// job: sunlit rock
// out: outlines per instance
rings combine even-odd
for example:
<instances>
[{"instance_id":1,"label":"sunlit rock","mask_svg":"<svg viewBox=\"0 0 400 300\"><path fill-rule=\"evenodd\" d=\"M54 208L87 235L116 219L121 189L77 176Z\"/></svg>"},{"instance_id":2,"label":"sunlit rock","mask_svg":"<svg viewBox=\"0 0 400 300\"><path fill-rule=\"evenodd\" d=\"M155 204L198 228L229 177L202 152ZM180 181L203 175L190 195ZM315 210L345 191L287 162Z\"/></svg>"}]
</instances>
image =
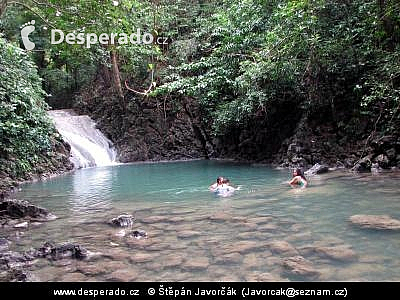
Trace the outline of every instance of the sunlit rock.
<instances>
[{"instance_id":1,"label":"sunlit rock","mask_svg":"<svg viewBox=\"0 0 400 300\"><path fill-rule=\"evenodd\" d=\"M354 215L350 217L350 222L353 224L360 226L361 228L365 228L381 230L399 230L400 228L400 220L394 219L387 215Z\"/></svg>"}]
</instances>

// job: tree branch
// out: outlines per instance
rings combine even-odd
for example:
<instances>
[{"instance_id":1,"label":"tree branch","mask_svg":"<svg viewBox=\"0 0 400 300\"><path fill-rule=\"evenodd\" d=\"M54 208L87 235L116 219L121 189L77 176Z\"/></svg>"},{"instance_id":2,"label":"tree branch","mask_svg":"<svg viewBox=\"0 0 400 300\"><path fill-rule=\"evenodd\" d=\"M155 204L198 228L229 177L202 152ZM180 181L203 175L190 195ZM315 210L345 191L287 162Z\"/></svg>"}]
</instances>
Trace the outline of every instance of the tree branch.
<instances>
[{"instance_id":1,"label":"tree branch","mask_svg":"<svg viewBox=\"0 0 400 300\"><path fill-rule=\"evenodd\" d=\"M19 5L24 7L40 18L44 23L53 28L55 28L55 26L53 25L47 20L43 17L41 15L28 5L17 1L12 1L8 2L9 5ZM5 2L7 3L7 1Z\"/></svg>"},{"instance_id":2,"label":"tree branch","mask_svg":"<svg viewBox=\"0 0 400 300\"><path fill-rule=\"evenodd\" d=\"M126 79L125 81L125 86L128 90L140 95L148 96L149 93L154 85L154 82L152 81L148 89L143 92L140 92L133 89L128 86L127 81Z\"/></svg>"}]
</instances>

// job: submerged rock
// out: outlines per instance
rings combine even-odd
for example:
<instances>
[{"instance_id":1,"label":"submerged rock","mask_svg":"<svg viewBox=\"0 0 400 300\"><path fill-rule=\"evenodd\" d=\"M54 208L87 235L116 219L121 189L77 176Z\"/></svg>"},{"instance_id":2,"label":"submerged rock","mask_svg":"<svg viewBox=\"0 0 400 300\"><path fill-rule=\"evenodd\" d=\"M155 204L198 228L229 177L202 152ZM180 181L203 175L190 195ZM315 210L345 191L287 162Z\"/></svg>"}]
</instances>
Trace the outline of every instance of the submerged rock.
<instances>
[{"instance_id":1,"label":"submerged rock","mask_svg":"<svg viewBox=\"0 0 400 300\"><path fill-rule=\"evenodd\" d=\"M66 258L72 258L81 259L87 257L88 251L84 248L79 245L69 243L57 246L49 242L45 242L43 246L38 249L34 250L32 254L35 257L45 258L49 258L55 260Z\"/></svg>"},{"instance_id":2,"label":"submerged rock","mask_svg":"<svg viewBox=\"0 0 400 300\"><path fill-rule=\"evenodd\" d=\"M321 247L316 247L313 249L316 254L322 257L326 257L327 258L344 262L348 262L357 260L358 257L355 251L344 245L340 245L342 246Z\"/></svg>"},{"instance_id":3,"label":"submerged rock","mask_svg":"<svg viewBox=\"0 0 400 300\"><path fill-rule=\"evenodd\" d=\"M11 269L6 272L2 273L0 276L0 281L7 282L35 282L39 280L30 273L30 272L20 269Z\"/></svg>"},{"instance_id":4,"label":"submerged rock","mask_svg":"<svg viewBox=\"0 0 400 300\"><path fill-rule=\"evenodd\" d=\"M209 267L210 263L208 258L206 257L192 257L182 264L181 267L183 270L190 271L198 271L205 270Z\"/></svg>"},{"instance_id":5,"label":"submerged rock","mask_svg":"<svg viewBox=\"0 0 400 300\"><path fill-rule=\"evenodd\" d=\"M147 232L143 230L135 230L129 233L129 237L134 237L132 238L138 239L147 238L148 236Z\"/></svg>"},{"instance_id":6,"label":"submerged rock","mask_svg":"<svg viewBox=\"0 0 400 300\"><path fill-rule=\"evenodd\" d=\"M296 248L289 243L285 241L281 241L276 240L278 241L273 241L268 244L269 247L273 254L274 253L283 255L294 255L298 254L298 252Z\"/></svg>"},{"instance_id":7,"label":"submerged rock","mask_svg":"<svg viewBox=\"0 0 400 300\"><path fill-rule=\"evenodd\" d=\"M312 263L301 256L295 256L293 257L289 257L284 259L282 263L283 267L284 267L286 272L292 275L298 275L308 277L313 279L317 278L320 274L321 273L314 268Z\"/></svg>"},{"instance_id":8,"label":"submerged rock","mask_svg":"<svg viewBox=\"0 0 400 300\"><path fill-rule=\"evenodd\" d=\"M400 220L394 219L387 215L354 215L350 217L350 221L352 224L360 226L362 228L374 229L381 230L400 230Z\"/></svg>"},{"instance_id":9,"label":"submerged rock","mask_svg":"<svg viewBox=\"0 0 400 300\"><path fill-rule=\"evenodd\" d=\"M0 238L0 251L3 251L8 249L11 244L12 243L8 240L4 238Z\"/></svg>"},{"instance_id":10,"label":"submerged rock","mask_svg":"<svg viewBox=\"0 0 400 300\"><path fill-rule=\"evenodd\" d=\"M28 265L34 258L34 257L28 254L24 254L17 252L11 251L8 251L0 253L0 269L2 270L6 270L17 269L22 268Z\"/></svg>"},{"instance_id":11,"label":"submerged rock","mask_svg":"<svg viewBox=\"0 0 400 300\"><path fill-rule=\"evenodd\" d=\"M117 217L112 219L110 222L113 225L121 227L128 227L132 226L134 222L134 218L132 215L126 214L124 215L120 215Z\"/></svg>"}]
</instances>

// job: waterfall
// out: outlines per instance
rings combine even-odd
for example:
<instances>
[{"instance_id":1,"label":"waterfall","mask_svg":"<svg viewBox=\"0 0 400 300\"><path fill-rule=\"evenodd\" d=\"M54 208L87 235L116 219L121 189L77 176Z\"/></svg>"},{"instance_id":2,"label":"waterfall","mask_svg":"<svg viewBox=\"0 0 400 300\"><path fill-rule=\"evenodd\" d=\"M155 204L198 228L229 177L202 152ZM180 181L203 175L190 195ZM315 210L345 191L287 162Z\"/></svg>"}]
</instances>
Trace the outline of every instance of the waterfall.
<instances>
[{"instance_id":1,"label":"waterfall","mask_svg":"<svg viewBox=\"0 0 400 300\"><path fill-rule=\"evenodd\" d=\"M95 122L87 115L78 115L72 110L52 110L47 112L53 121L58 131L64 139L71 147L71 155L70 159L76 169L96 166L104 166L116 164L116 153L110 140L105 137L95 126Z\"/></svg>"}]
</instances>

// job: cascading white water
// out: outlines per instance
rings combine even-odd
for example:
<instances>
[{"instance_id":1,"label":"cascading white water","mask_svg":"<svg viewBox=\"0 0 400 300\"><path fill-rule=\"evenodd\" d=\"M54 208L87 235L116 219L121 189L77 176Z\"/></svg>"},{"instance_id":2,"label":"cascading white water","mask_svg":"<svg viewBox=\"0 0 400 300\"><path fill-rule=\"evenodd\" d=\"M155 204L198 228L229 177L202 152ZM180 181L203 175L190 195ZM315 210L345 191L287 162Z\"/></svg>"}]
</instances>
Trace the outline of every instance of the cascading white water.
<instances>
[{"instance_id":1,"label":"cascading white water","mask_svg":"<svg viewBox=\"0 0 400 300\"><path fill-rule=\"evenodd\" d=\"M48 112L57 129L64 139L71 147L71 155L70 159L76 168L83 168L97 166L104 166L116 164L116 153L110 140L105 137L95 126L95 122L87 115L78 115L72 110L52 110Z\"/></svg>"}]
</instances>

